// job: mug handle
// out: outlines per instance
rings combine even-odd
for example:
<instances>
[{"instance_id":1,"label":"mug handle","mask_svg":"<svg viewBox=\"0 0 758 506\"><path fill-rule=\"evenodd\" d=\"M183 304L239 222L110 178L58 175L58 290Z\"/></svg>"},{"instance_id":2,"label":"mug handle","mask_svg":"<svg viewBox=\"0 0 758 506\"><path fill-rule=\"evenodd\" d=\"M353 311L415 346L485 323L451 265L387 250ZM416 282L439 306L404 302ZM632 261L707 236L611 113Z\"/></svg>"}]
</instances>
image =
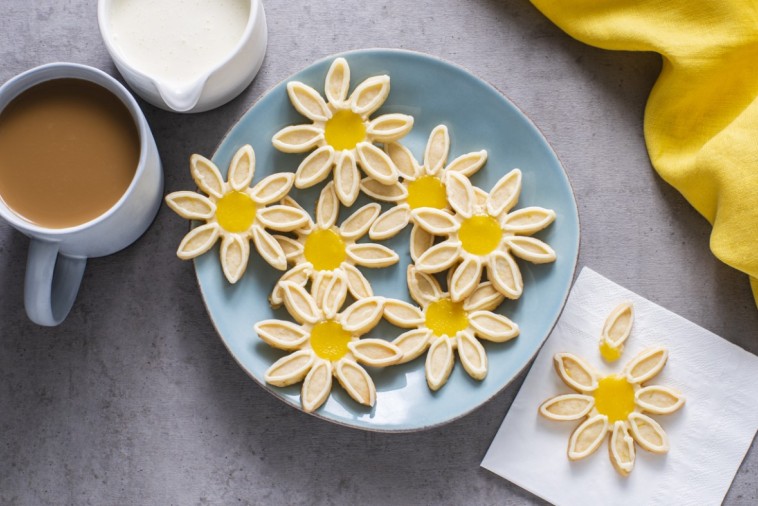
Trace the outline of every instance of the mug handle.
<instances>
[{"instance_id":1,"label":"mug handle","mask_svg":"<svg viewBox=\"0 0 758 506\"><path fill-rule=\"evenodd\" d=\"M32 321L42 326L55 326L61 323L69 313L78 292L86 264L86 257L67 256L59 252L59 244L32 238L29 247L25 279L24 301L27 314Z\"/></svg>"}]
</instances>

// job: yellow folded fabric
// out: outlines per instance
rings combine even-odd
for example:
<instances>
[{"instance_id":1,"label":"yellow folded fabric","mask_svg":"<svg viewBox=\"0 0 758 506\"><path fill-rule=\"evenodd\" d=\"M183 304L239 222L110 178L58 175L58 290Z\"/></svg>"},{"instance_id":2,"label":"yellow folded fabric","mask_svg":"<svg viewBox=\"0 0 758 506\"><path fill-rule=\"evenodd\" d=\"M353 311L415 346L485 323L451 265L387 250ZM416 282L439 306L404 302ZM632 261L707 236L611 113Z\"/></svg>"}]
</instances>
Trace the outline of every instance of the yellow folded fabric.
<instances>
[{"instance_id":1,"label":"yellow folded fabric","mask_svg":"<svg viewBox=\"0 0 758 506\"><path fill-rule=\"evenodd\" d=\"M533 4L552 21L573 37L587 44L613 50L656 51L664 57L662 71L650 95L645 112L644 133L652 164L664 180L673 186L713 225L710 247L715 256L727 264L748 274L756 302L758 306L758 0L532 0Z\"/></svg>"}]
</instances>

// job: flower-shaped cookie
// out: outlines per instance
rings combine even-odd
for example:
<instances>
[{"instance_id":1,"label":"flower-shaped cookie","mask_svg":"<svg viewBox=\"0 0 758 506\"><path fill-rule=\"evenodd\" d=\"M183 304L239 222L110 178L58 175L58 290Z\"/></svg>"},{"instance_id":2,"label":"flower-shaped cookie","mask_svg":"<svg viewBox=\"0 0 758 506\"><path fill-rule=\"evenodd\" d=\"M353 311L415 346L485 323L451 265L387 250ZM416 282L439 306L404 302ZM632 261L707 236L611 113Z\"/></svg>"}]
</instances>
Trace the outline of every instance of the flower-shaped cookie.
<instances>
[{"instance_id":1,"label":"flower-shaped cookie","mask_svg":"<svg viewBox=\"0 0 758 506\"><path fill-rule=\"evenodd\" d=\"M369 228L380 212L380 204L372 203L363 206L342 222L340 227L335 226L341 205L335 193L334 182L329 182L323 189L316 206L316 220L314 224L308 217L306 226L296 231L297 239L279 235L274 236L285 252L288 260L296 265L284 274L275 286L270 299L272 305L277 306L282 303L281 285L288 281L304 287L309 279L315 284L323 282L325 278L336 276L343 277L346 281L351 294L357 299L368 297L373 294L370 284L356 266L380 268L395 264L399 259L398 254L384 246L372 243L357 243L367 232ZM294 207L298 205L288 197L283 203Z\"/></svg>"},{"instance_id":2,"label":"flower-shaped cookie","mask_svg":"<svg viewBox=\"0 0 758 506\"><path fill-rule=\"evenodd\" d=\"M516 299L522 295L523 285L521 273L511 254L534 263L545 263L554 261L557 255L547 244L529 235L545 228L555 219L555 211L537 207L529 207L509 212L517 202L521 188L521 171L515 168L498 181L484 200L480 198L466 176L456 172L448 172L446 182L446 197L454 213L427 207L412 210L412 219L423 229L435 236L448 236L445 240L427 249L415 263L421 272L434 273L456 266L449 287L452 300L459 301L466 298L479 285L484 267L495 288L508 298Z\"/></svg>"},{"instance_id":3,"label":"flower-shaped cookie","mask_svg":"<svg viewBox=\"0 0 758 506\"><path fill-rule=\"evenodd\" d=\"M280 320L268 320L257 323L254 328L259 337L269 345L292 353L276 361L265 373L266 382L275 386L288 386L302 381L301 404L305 412L312 412L323 404L332 389L332 376L336 376L339 382L352 398L359 403L370 406L375 403L376 391L373 381L366 371L359 363L374 367L382 367L398 363L402 357L402 351L394 345L381 339L358 339L364 334L373 329L382 317L384 298L371 296L360 300L339 312L346 299L347 285L343 278L334 276L312 296L303 288L292 283L283 283L282 290L285 307L298 324Z\"/></svg>"},{"instance_id":4,"label":"flower-shaped cookie","mask_svg":"<svg viewBox=\"0 0 758 506\"><path fill-rule=\"evenodd\" d=\"M349 207L355 202L360 190L360 180L359 165L368 177L387 185L395 183L398 178L397 169L385 152L372 143L395 141L407 134L413 126L413 117L402 114L384 114L370 121L369 117L384 103L390 91L390 78L386 75L370 77L358 85L349 97L350 69L345 59L339 58L332 63L325 80L325 93L327 101L314 89L298 81L288 83L287 88L290 100L297 111L309 119L313 123L285 127L274 135L272 141L275 148L287 153L300 153L315 150L303 160L296 172L295 187L308 188L324 180L333 168L337 195L342 203Z\"/></svg>"},{"instance_id":5,"label":"flower-shaped cookie","mask_svg":"<svg viewBox=\"0 0 758 506\"><path fill-rule=\"evenodd\" d=\"M367 178L362 181L362 191L378 200L396 204L379 217L370 228L369 235L373 240L383 240L395 235L413 220L412 210L428 207L440 210L449 209L446 193L447 173L454 172L469 176L477 172L487 160L487 152L483 150L462 155L447 165L450 143L448 128L444 125L438 125L430 134L425 151L423 164L419 164L407 148L396 142L386 144L385 149L404 180L389 186ZM411 236L410 253L415 262L422 253L432 246L434 239L432 235L414 223Z\"/></svg>"},{"instance_id":6,"label":"flower-shaped cookie","mask_svg":"<svg viewBox=\"0 0 758 506\"><path fill-rule=\"evenodd\" d=\"M255 155L251 146L245 145L238 150L231 161L226 183L213 162L197 154L193 155L190 160L191 174L196 184L208 197L189 191L173 192L166 197L166 203L183 218L207 222L191 230L181 242L176 255L182 259L192 259L208 251L221 236L220 256L223 272L230 283L236 283L244 274L249 258L251 238L261 256L276 269L285 270L287 265L286 256L280 245L264 228L287 232L303 226L309 219L307 214L300 209L282 205L269 205L285 197L292 187L294 176L289 173L278 173L265 178L253 187L249 187L255 173Z\"/></svg>"},{"instance_id":7,"label":"flower-shaped cookie","mask_svg":"<svg viewBox=\"0 0 758 506\"><path fill-rule=\"evenodd\" d=\"M539 409L540 414L552 420L571 421L586 418L574 431L569 440L568 455L569 460L579 460L595 452L610 432L609 448L610 460L621 475L628 475L633 468L635 459L635 442L645 450L658 454L666 453L669 448L668 437L660 425L644 412L659 415L672 413L681 408L685 401L681 394L670 388L657 385L641 386L660 372L665 365L668 355L665 348L655 347L643 351L628 364L620 375L602 376L583 360L573 354L563 353L556 354L554 358L555 369L564 383L578 393L560 395L544 402Z\"/></svg>"},{"instance_id":8,"label":"flower-shaped cookie","mask_svg":"<svg viewBox=\"0 0 758 506\"><path fill-rule=\"evenodd\" d=\"M447 292L443 292L434 276L417 271L412 264L407 270L407 281L410 294L421 308L400 300L386 299L384 307L384 317L398 327L413 329L404 333L392 342L403 351L402 363L415 359L429 349L426 357L425 370L428 386L433 390L437 390L445 384L454 366L454 352L456 348L463 367L472 378L482 380L487 374L487 355L482 345L476 338L494 342L505 342L519 335L519 327L507 318L492 312L505 298L488 282L482 283L466 299L454 303Z\"/></svg>"}]
</instances>

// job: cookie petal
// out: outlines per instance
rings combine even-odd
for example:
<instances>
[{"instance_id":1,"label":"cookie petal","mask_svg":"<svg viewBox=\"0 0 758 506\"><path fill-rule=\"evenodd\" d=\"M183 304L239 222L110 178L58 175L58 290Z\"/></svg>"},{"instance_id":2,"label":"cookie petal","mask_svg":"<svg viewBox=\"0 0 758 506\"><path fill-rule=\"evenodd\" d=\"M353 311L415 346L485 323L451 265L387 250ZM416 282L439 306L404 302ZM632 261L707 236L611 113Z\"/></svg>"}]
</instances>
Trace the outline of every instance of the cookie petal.
<instances>
[{"instance_id":1,"label":"cookie petal","mask_svg":"<svg viewBox=\"0 0 758 506\"><path fill-rule=\"evenodd\" d=\"M333 104L340 105L345 101L348 95L350 80L350 70L347 61L343 58L337 58L331 65L326 77L325 84L325 93L328 101Z\"/></svg>"},{"instance_id":2,"label":"cookie petal","mask_svg":"<svg viewBox=\"0 0 758 506\"><path fill-rule=\"evenodd\" d=\"M635 394L635 401L638 406L645 411L655 414L669 414L674 412L681 408L685 403L685 399L678 391L664 386L655 385L639 389Z\"/></svg>"},{"instance_id":3,"label":"cookie petal","mask_svg":"<svg viewBox=\"0 0 758 506\"><path fill-rule=\"evenodd\" d=\"M377 218L372 224L369 230L369 237L373 240L383 240L394 236L407 226L411 216L410 207L406 204L402 204L391 208Z\"/></svg>"},{"instance_id":4,"label":"cookie petal","mask_svg":"<svg viewBox=\"0 0 758 506\"><path fill-rule=\"evenodd\" d=\"M469 218L473 215L475 202L475 197L472 185L466 177L456 172L447 173L446 182L445 180L447 200L454 211L464 218Z\"/></svg>"},{"instance_id":5,"label":"cookie petal","mask_svg":"<svg viewBox=\"0 0 758 506\"><path fill-rule=\"evenodd\" d=\"M470 257L463 260L454 270L449 286L451 299L456 302L466 299L477 287L481 281L483 267L480 259L476 257Z\"/></svg>"},{"instance_id":6,"label":"cookie petal","mask_svg":"<svg viewBox=\"0 0 758 506\"><path fill-rule=\"evenodd\" d=\"M267 232L260 226L254 224L252 228L252 237L256 248L261 257L273 267L279 270L286 270L287 266L287 259L282 248L273 236Z\"/></svg>"},{"instance_id":7,"label":"cookie petal","mask_svg":"<svg viewBox=\"0 0 758 506\"><path fill-rule=\"evenodd\" d=\"M432 333L427 328L409 330L397 337L393 342L403 353L402 360L398 363L406 363L418 357L426 351L430 344L432 339Z\"/></svg>"},{"instance_id":8,"label":"cookie petal","mask_svg":"<svg viewBox=\"0 0 758 506\"><path fill-rule=\"evenodd\" d=\"M358 362L373 367L383 367L399 363L403 356L403 352L400 348L389 342L381 339L361 339L347 343L348 347L355 357Z\"/></svg>"},{"instance_id":9,"label":"cookie petal","mask_svg":"<svg viewBox=\"0 0 758 506\"><path fill-rule=\"evenodd\" d=\"M331 363L326 360L316 360L303 382L301 393L301 403L304 411L309 413L314 411L320 407L326 400L331 392L333 372Z\"/></svg>"},{"instance_id":10,"label":"cookie petal","mask_svg":"<svg viewBox=\"0 0 758 506\"><path fill-rule=\"evenodd\" d=\"M575 355L568 353L559 353L554 356L554 365L558 374L567 386L581 392L590 392L595 390L598 385L598 375L591 366Z\"/></svg>"},{"instance_id":11,"label":"cookie petal","mask_svg":"<svg viewBox=\"0 0 758 506\"><path fill-rule=\"evenodd\" d=\"M501 225L504 231L525 235L529 235L548 227L555 219L556 215L553 210L537 207L527 207L510 213L502 220Z\"/></svg>"},{"instance_id":12,"label":"cookie petal","mask_svg":"<svg viewBox=\"0 0 758 506\"><path fill-rule=\"evenodd\" d=\"M381 211L381 206L376 203L370 203L360 208L342 223L340 227L340 234L344 239L351 240L357 240L365 235L379 215Z\"/></svg>"},{"instance_id":13,"label":"cookie petal","mask_svg":"<svg viewBox=\"0 0 758 506\"><path fill-rule=\"evenodd\" d=\"M495 287L501 294L510 299L517 299L523 294L523 281L520 270L514 259L507 252L499 251L494 251L486 261L488 277Z\"/></svg>"},{"instance_id":14,"label":"cookie petal","mask_svg":"<svg viewBox=\"0 0 758 506\"><path fill-rule=\"evenodd\" d=\"M271 346L280 349L288 351L298 349L308 340L309 334L301 326L291 322L273 319L261 321L255 324L254 328L259 338Z\"/></svg>"},{"instance_id":15,"label":"cookie petal","mask_svg":"<svg viewBox=\"0 0 758 506\"><path fill-rule=\"evenodd\" d=\"M628 302L624 302L614 308L605 320L601 335L601 342L612 349L622 352L624 343L629 336L633 323L634 316L632 303Z\"/></svg>"},{"instance_id":16,"label":"cookie petal","mask_svg":"<svg viewBox=\"0 0 758 506\"><path fill-rule=\"evenodd\" d=\"M414 223L421 227L433 235L442 236L452 234L458 231L460 227L459 223L455 220L451 214L442 210L431 208L419 208L413 210L411 215Z\"/></svg>"},{"instance_id":17,"label":"cookie petal","mask_svg":"<svg viewBox=\"0 0 758 506\"><path fill-rule=\"evenodd\" d=\"M333 182L329 182L323 189L317 202L316 211L316 223L320 228L325 230L330 228L336 223L339 212L339 201L337 197Z\"/></svg>"},{"instance_id":18,"label":"cookie petal","mask_svg":"<svg viewBox=\"0 0 758 506\"><path fill-rule=\"evenodd\" d=\"M330 146L326 145L318 148L305 158L300 164L295 174L295 180L294 185L299 189L309 188L321 182L328 176L333 164L335 156L334 149Z\"/></svg>"},{"instance_id":19,"label":"cookie petal","mask_svg":"<svg viewBox=\"0 0 758 506\"><path fill-rule=\"evenodd\" d=\"M300 210L290 206L282 205L274 205L258 210L256 217L262 226L278 231L287 232L298 229L309 223L309 218L307 214Z\"/></svg>"},{"instance_id":20,"label":"cookie petal","mask_svg":"<svg viewBox=\"0 0 758 506\"><path fill-rule=\"evenodd\" d=\"M310 217L309 213L299 204L295 200L289 196L285 196L280 202L281 205L292 207L301 211L308 217L308 222L297 231L301 234L306 235L312 232L316 225Z\"/></svg>"},{"instance_id":21,"label":"cookie petal","mask_svg":"<svg viewBox=\"0 0 758 506\"><path fill-rule=\"evenodd\" d=\"M659 424L647 415L634 412L629 415L628 421L630 425L631 433L637 443L644 449L653 453L661 454L668 452L669 448L668 436Z\"/></svg>"},{"instance_id":22,"label":"cookie petal","mask_svg":"<svg viewBox=\"0 0 758 506\"><path fill-rule=\"evenodd\" d=\"M370 115L382 105L388 96L390 88L390 77L385 74L380 76L374 76L367 79L358 85L350 97L350 106L353 112L362 116L365 118Z\"/></svg>"},{"instance_id":23,"label":"cookie petal","mask_svg":"<svg viewBox=\"0 0 758 506\"><path fill-rule=\"evenodd\" d=\"M209 195L219 199L224 195L224 184L223 179L218 169L214 163L208 159L198 154L193 154L190 159L190 166L192 178L201 190Z\"/></svg>"},{"instance_id":24,"label":"cookie petal","mask_svg":"<svg viewBox=\"0 0 758 506\"><path fill-rule=\"evenodd\" d=\"M404 301L393 299L386 299L384 306L384 317L391 323L402 328L415 328L423 324L425 320L423 313L416 307Z\"/></svg>"},{"instance_id":25,"label":"cookie petal","mask_svg":"<svg viewBox=\"0 0 758 506\"><path fill-rule=\"evenodd\" d=\"M211 200L204 196L192 191L178 191L170 194L165 197L166 204L181 217L191 220L207 220L213 217L216 211L216 206Z\"/></svg>"},{"instance_id":26,"label":"cookie petal","mask_svg":"<svg viewBox=\"0 0 758 506\"><path fill-rule=\"evenodd\" d=\"M457 241L447 240L430 248L419 257L416 263L416 267L419 271L429 273L436 273L447 269L457 262L460 257L461 243Z\"/></svg>"},{"instance_id":27,"label":"cookie petal","mask_svg":"<svg viewBox=\"0 0 758 506\"><path fill-rule=\"evenodd\" d=\"M278 360L267 370L264 376L265 381L272 385L282 387L291 385L302 381L307 375L314 363L315 358L311 349L297 351Z\"/></svg>"},{"instance_id":28,"label":"cookie petal","mask_svg":"<svg viewBox=\"0 0 758 506\"><path fill-rule=\"evenodd\" d=\"M343 263L341 267L345 274L345 278L348 284L348 289L351 295L356 299L361 299L373 296L373 291L370 284L363 274L354 266L346 263Z\"/></svg>"},{"instance_id":29,"label":"cookie petal","mask_svg":"<svg viewBox=\"0 0 758 506\"><path fill-rule=\"evenodd\" d=\"M396 182L398 178L398 172L388 155L374 145L367 142L360 142L356 147L359 162L362 169L370 178L374 179L382 184L390 185Z\"/></svg>"},{"instance_id":30,"label":"cookie petal","mask_svg":"<svg viewBox=\"0 0 758 506\"><path fill-rule=\"evenodd\" d=\"M230 283L234 284L241 278L245 271L248 264L250 249L249 239L243 238L236 234L228 234L223 237L220 250L220 258L222 269L226 278Z\"/></svg>"},{"instance_id":31,"label":"cookie petal","mask_svg":"<svg viewBox=\"0 0 758 506\"><path fill-rule=\"evenodd\" d=\"M293 262L303 253L304 247L302 243L292 238L281 235L273 235L274 239L278 242L283 251L288 262Z\"/></svg>"},{"instance_id":32,"label":"cookie petal","mask_svg":"<svg viewBox=\"0 0 758 506\"><path fill-rule=\"evenodd\" d=\"M629 434L626 423L617 420L614 425L609 447L611 461L614 467L621 475L626 476L632 471L635 459L635 451L633 438Z\"/></svg>"},{"instance_id":33,"label":"cookie petal","mask_svg":"<svg viewBox=\"0 0 758 506\"><path fill-rule=\"evenodd\" d=\"M556 255L553 249L542 241L532 237L516 236L512 236L504 239L511 252L518 257L536 264L548 263L555 261Z\"/></svg>"},{"instance_id":34,"label":"cookie petal","mask_svg":"<svg viewBox=\"0 0 758 506\"><path fill-rule=\"evenodd\" d=\"M588 419L577 427L570 437L568 451L568 458L573 461L585 458L596 451L605 438L609 428L607 416L598 414Z\"/></svg>"},{"instance_id":35,"label":"cookie petal","mask_svg":"<svg viewBox=\"0 0 758 506\"><path fill-rule=\"evenodd\" d=\"M314 324L321 320L323 316L312 296L301 286L290 282L286 282L281 284L283 291L283 299L285 306L292 317L301 324L307 323Z\"/></svg>"},{"instance_id":36,"label":"cookie petal","mask_svg":"<svg viewBox=\"0 0 758 506\"><path fill-rule=\"evenodd\" d=\"M425 365L425 372L428 385L431 390L435 391L445 384L452 370L454 363L454 355L451 338L438 338L432 340L431 345L427 354Z\"/></svg>"},{"instance_id":37,"label":"cookie petal","mask_svg":"<svg viewBox=\"0 0 758 506\"><path fill-rule=\"evenodd\" d=\"M362 335L374 328L381 318L383 313L384 298L372 296L361 299L355 302L342 312L339 318L342 325L343 329L356 335Z\"/></svg>"},{"instance_id":38,"label":"cookie petal","mask_svg":"<svg viewBox=\"0 0 758 506\"><path fill-rule=\"evenodd\" d=\"M434 236L422 228L414 224L411 230L410 239L410 254L414 262L418 262L420 256L433 246L435 240Z\"/></svg>"},{"instance_id":39,"label":"cookie petal","mask_svg":"<svg viewBox=\"0 0 758 506\"><path fill-rule=\"evenodd\" d=\"M282 284L286 282L290 282L303 287L305 286L313 270L312 264L305 262L295 266L284 273L276 283L269 298L269 301L273 308L277 308L283 304L283 295Z\"/></svg>"},{"instance_id":40,"label":"cookie petal","mask_svg":"<svg viewBox=\"0 0 758 506\"><path fill-rule=\"evenodd\" d=\"M633 359L624 369L624 374L629 382L638 384L643 383L651 379L660 372L665 365L668 357L668 353L666 349L662 347L655 347L644 350Z\"/></svg>"},{"instance_id":41,"label":"cookie petal","mask_svg":"<svg viewBox=\"0 0 758 506\"><path fill-rule=\"evenodd\" d=\"M296 81L292 81L287 84L287 91L292 104L298 112L312 121L326 121L331 117L331 113L328 108L325 101L317 91L301 82Z\"/></svg>"},{"instance_id":42,"label":"cookie petal","mask_svg":"<svg viewBox=\"0 0 758 506\"><path fill-rule=\"evenodd\" d=\"M404 200L407 198L407 191L404 185L396 181L390 185L383 184L371 178L364 178L361 182L361 190L366 194L375 199L386 202L396 202Z\"/></svg>"},{"instance_id":43,"label":"cookie petal","mask_svg":"<svg viewBox=\"0 0 758 506\"><path fill-rule=\"evenodd\" d=\"M312 125L295 125L286 127L276 133L272 139L272 144L277 150L288 153L300 153L308 151L323 143L324 141L324 133L323 129Z\"/></svg>"},{"instance_id":44,"label":"cookie petal","mask_svg":"<svg viewBox=\"0 0 758 506\"><path fill-rule=\"evenodd\" d=\"M397 253L385 246L372 243L349 244L346 249L347 256L354 262L359 265L372 268L380 268L395 264L399 259Z\"/></svg>"},{"instance_id":45,"label":"cookie petal","mask_svg":"<svg viewBox=\"0 0 758 506\"><path fill-rule=\"evenodd\" d=\"M395 165L400 175L407 180L414 180L420 177L422 173L422 169L418 164L410 151L406 147L399 143L395 142L385 143L385 151Z\"/></svg>"},{"instance_id":46,"label":"cookie petal","mask_svg":"<svg viewBox=\"0 0 758 506\"><path fill-rule=\"evenodd\" d=\"M380 115L370 122L367 129L367 135L375 142L379 142L383 143L395 141L403 137L409 133L413 126L414 122L414 118L408 115L396 113Z\"/></svg>"},{"instance_id":47,"label":"cookie petal","mask_svg":"<svg viewBox=\"0 0 758 506\"><path fill-rule=\"evenodd\" d=\"M360 192L360 186L361 178L357 166L355 157L351 151L341 151L338 156L334 170L334 182L337 195L339 199L344 206L349 207L355 202Z\"/></svg>"},{"instance_id":48,"label":"cookie petal","mask_svg":"<svg viewBox=\"0 0 758 506\"><path fill-rule=\"evenodd\" d=\"M517 202L520 194L522 182L522 172L518 169L514 169L501 178L495 185L491 191L487 203L487 210L490 215L498 217L501 213L508 212Z\"/></svg>"},{"instance_id":49,"label":"cookie petal","mask_svg":"<svg viewBox=\"0 0 758 506\"><path fill-rule=\"evenodd\" d=\"M323 309L323 301L326 290L329 284L336 275L339 275L334 271L315 271L313 275L311 287L309 293L314 300L318 308Z\"/></svg>"},{"instance_id":50,"label":"cookie petal","mask_svg":"<svg viewBox=\"0 0 758 506\"><path fill-rule=\"evenodd\" d=\"M438 125L431 133L425 149L424 160L424 166L427 174L432 175L438 174L446 164L450 146L449 133L446 125Z\"/></svg>"},{"instance_id":51,"label":"cookie petal","mask_svg":"<svg viewBox=\"0 0 758 506\"><path fill-rule=\"evenodd\" d=\"M230 164L227 179L231 187L237 191L241 191L249 186L253 178L255 171L255 154L251 145L245 145L236 152Z\"/></svg>"},{"instance_id":52,"label":"cookie petal","mask_svg":"<svg viewBox=\"0 0 758 506\"><path fill-rule=\"evenodd\" d=\"M477 172L487 161L487 150L480 150L482 151L468 153L460 156L448 164L444 172L456 172L465 176L469 177Z\"/></svg>"},{"instance_id":53,"label":"cookie petal","mask_svg":"<svg viewBox=\"0 0 758 506\"><path fill-rule=\"evenodd\" d=\"M458 353L461 363L466 371L473 379L480 380L484 379L487 374L487 358L486 353L482 345L473 335L468 332L459 332L456 337Z\"/></svg>"},{"instance_id":54,"label":"cookie petal","mask_svg":"<svg viewBox=\"0 0 758 506\"><path fill-rule=\"evenodd\" d=\"M268 176L256 184L251 190L250 195L254 202L260 206L265 206L271 204L284 198L293 186L295 175L289 172L282 172Z\"/></svg>"},{"instance_id":55,"label":"cookie petal","mask_svg":"<svg viewBox=\"0 0 758 506\"><path fill-rule=\"evenodd\" d=\"M568 421L580 419L584 417L591 411L595 404L593 396L577 394L566 394L554 397L544 402L539 409L539 413L543 416L552 420L559 421Z\"/></svg>"},{"instance_id":56,"label":"cookie petal","mask_svg":"<svg viewBox=\"0 0 758 506\"><path fill-rule=\"evenodd\" d=\"M505 297L497 290L491 282L485 282L478 285L470 296L464 300L463 307L465 311L470 312L482 310L492 311L502 303Z\"/></svg>"},{"instance_id":57,"label":"cookie petal","mask_svg":"<svg viewBox=\"0 0 758 506\"><path fill-rule=\"evenodd\" d=\"M216 242L220 233L220 227L215 223L209 223L195 228L185 235L178 248L177 255L180 259L187 260L194 258L208 251Z\"/></svg>"},{"instance_id":58,"label":"cookie petal","mask_svg":"<svg viewBox=\"0 0 758 506\"><path fill-rule=\"evenodd\" d=\"M443 291L436 279L428 274L420 271L413 265L409 265L407 272L407 283L410 295L419 304L424 307L442 298Z\"/></svg>"},{"instance_id":59,"label":"cookie petal","mask_svg":"<svg viewBox=\"0 0 758 506\"><path fill-rule=\"evenodd\" d=\"M324 294L320 306L324 314L327 319L334 319L337 313L344 303L348 292L348 286L347 282L342 275L334 275L324 289Z\"/></svg>"},{"instance_id":60,"label":"cookie petal","mask_svg":"<svg viewBox=\"0 0 758 506\"><path fill-rule=\"evenodd\" d=\"M359 365L355 362L343 359L336 363L335 374L339 382L352 398L357 402L364 405L371 406L375 405L376 391L374 383L366 371Z\"/></svg>"},{"instance_id":61,"label":"cookie petal","mask_svg":"<svg viewBox=\"0 0 758 506\"><path fill-rule=\"evenodd\" d=\"M520 332L519 326L514 322L504 316L488 311L479 310L469 314L469 323L479 337L494 342L505 342L518 336Z\"/></svg>"}]
</instances>

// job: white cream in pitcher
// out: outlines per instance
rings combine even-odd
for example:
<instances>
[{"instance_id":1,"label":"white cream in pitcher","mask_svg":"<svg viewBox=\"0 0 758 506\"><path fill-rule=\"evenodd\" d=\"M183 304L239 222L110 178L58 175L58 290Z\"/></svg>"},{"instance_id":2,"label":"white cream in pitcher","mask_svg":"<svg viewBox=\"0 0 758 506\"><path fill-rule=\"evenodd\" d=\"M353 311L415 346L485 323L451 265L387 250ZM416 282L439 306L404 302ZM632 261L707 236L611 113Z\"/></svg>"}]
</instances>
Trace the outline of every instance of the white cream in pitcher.
<instances>
[{"instance_id":1,"label":"white cream in pitcher","mask_svg":"<svg viewBox=\"0 0 758 506\"><path fill-rule=\"evenodd\" d=\"M232 52L241 39L250 15L250 0L114 0L111 5L109 20L113 40L129 63L142 72L168 83L184 83L196 80L220 63Z\"/></svg>"}]
</instances>

